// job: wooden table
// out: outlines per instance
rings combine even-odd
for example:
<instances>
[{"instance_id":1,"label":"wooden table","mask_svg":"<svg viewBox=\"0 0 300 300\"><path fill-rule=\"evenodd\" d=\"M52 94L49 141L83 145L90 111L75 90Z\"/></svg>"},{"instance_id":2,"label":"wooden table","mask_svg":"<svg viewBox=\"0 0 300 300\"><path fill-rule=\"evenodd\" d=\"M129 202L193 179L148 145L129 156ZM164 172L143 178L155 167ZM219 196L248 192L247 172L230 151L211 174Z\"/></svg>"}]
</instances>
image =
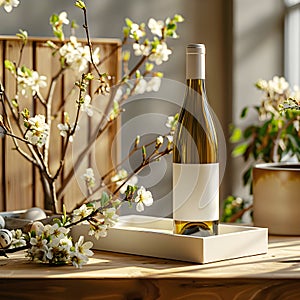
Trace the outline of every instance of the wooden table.
<instances>
[{"instance_id":1,"label":"wooden table","mask_svg":"<svg viewBox=\"0 0 300 300\"><path fill-rule=\"evenodd\" d=\"M113 300L117 299L140 300L157 299L204 300L235 299L239 300L260 299L266 300L270 299L283 300L300 299L300 237L269 237L269 250L267 254L225 261L203 265L161 259L97 251L86 266L80 269L69 266L51 267L30 262L25 258L23 253L12 254L9 259L0 257L0 299L84 299L89 300L98 299Z\"/></svg>"}]
</instances>

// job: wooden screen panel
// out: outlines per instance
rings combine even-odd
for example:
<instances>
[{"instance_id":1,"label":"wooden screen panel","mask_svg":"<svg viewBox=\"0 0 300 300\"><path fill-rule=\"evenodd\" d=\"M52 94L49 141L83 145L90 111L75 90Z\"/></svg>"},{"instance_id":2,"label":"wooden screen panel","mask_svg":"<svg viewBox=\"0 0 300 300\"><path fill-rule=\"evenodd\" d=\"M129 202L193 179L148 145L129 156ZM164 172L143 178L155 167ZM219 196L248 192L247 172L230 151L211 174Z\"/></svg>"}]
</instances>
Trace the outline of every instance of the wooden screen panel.
<instances>
[{"instance_id":1,"label":"wooden screen panel","mask_svg":"<svg viewBox=\"0 0 300 300\"><path fill-rule=\"evenodd\" d=\"M44 207L43 196L43 191L38 170L36 169L18 153L12 150L13 144L10 138L6 137L0 141L1 168L0 177L1 190L0 203L0 211L4 210L25 209L34 206ZM38 38L30 38L24 50L23 60L21 65L25 65L30 68L36 69L40 75L45 75L49 84L51 78L58 72L59 68L58 58L53 56L51 50L45 46L45 42L50 39ZM67 69L57 82L54 92L53 111L52 110L53 118L51 130L57 130L57 125L63 121L63 114L64 110L69 112L72 122L76 109L77 91L74 87L75 78L73 71ZM64 202L69 210L73 208L84 196L84 188L79 186L79 182L78 174L83 174L86 168L91 166L91 154L85 157L80 169L76 171L77 177L72 180L65 190L65 192L59 204L60 208ZM119 154L119 143L114 145L113 156L110 160L103 156L103 153L111 152L111 144L120 124L116 121L116 125L111 128L104 138L101 138L100 146L95 153L95 160L100 162L96 164L101 166L103 170L109 170L112 166L112 162L118 160ZM20 43L18 39L13 37L0 37L0 61L3 62L5 58L16 62L19 53ZM57 170L62 154L62 138L56 133L55 140L51 140L51 148L49 156L50 166L51 171ZM117 81L120 77L120 50L113 52L113 54L105 64L105 72L110 73ZM15 92L15 81L9 72L3 68L5 64L1 63L0 68L0 80L8 94L10 99ZM103 58L119 45L119 40L95 39L92 41L94 49L99 46L101 55ZM80 122L81 128L75 138L80 140L79 145L83 149L88 141L88 137L92 129L92 121L87 119ZM76 157L74 157L74 147L70 146L68 151L63 173L65 177L73 167ZM34 103L32 98L22 99L22 108L27 107L33 108L31 114L40 113L44 113L44 108L38 103ZM56 188L59 189L64 179L63 177L56 181ZM48 89L41 89L41 94L46 98ZM62 107L63 100L67 100L66 105ZM109 100L106 97L104 102Z\"/></svg>"},{"instance_id":2,"label":"wooden screen panel","mask_svg":"<svg viewBox=\"0 0 300 300\"><path fill-rule=\"evenodd\" d=\"M32 200L33 196L32 194L33 178L32 174L33 170L31 164L15 150L16 145L15 144L10 137L5 137L5 147L4 160L3 164L5 169L5 185L6 205L5 204L7 211L26 208L32 206ZM21 47L21 42L18 40L7 40L5 44L4 58L17 63L19 59L19 55ZM7 95L12 99L16 90L16 82L14 78L8 70L4 70L4 75L5 81L3 84ZM29 41L24 48L20 65L25 65L29 68L33 68L33 45L32 41ZM18 100L20 112L26 107L30 108L32 105L32 98L23 96L20 95ZM20 131L17 125L12 121L12 130L16 135L20 135ZM27 153L29 153L26 145L21 142L18 142L18 146ZM22 127L22 117L19 122Z\"/></svg>"}]
</instances>

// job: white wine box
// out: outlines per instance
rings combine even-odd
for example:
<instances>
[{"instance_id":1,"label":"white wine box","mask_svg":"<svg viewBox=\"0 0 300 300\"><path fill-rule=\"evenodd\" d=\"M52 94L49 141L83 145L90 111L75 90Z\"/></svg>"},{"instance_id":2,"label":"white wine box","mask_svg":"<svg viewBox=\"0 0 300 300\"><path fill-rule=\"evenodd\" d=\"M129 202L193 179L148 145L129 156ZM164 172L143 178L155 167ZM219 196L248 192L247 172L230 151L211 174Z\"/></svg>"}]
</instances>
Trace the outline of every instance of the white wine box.
<instances>
[{"instance_id":1,"label":"white wine box","mask_svg":"<svg viewBox=\"0 0 300 300\"><path fill-rule=\"evenodd\" d=\"M207 237L200 237L172 234L173 219L151 217L147 216L128 215L120 217L119 221L114 227L109 229L107 237L96 239L88 235L89 224L84 224L75 227L72 231L72 235L74 239L78 239L80 235L85 236L85 240L89 240L93 242L93 249L147 256L192 262L204 264L224 260L267 253L268 247L268 230L265 228L220 224L219 227L219 235Z\"/></svg>"}]
</instances>

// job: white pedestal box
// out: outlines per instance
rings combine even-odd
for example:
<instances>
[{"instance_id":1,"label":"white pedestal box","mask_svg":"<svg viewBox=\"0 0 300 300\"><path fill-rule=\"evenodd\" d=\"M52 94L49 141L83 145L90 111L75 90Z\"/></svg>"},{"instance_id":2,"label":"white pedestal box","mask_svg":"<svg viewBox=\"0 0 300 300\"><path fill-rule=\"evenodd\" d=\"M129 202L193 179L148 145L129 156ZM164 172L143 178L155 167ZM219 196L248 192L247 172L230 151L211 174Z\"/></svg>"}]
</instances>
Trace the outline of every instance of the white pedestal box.
<instances>
[{"instance_id":1,"label":"white pedestal box","mask_svg":"<svg viewBox=\"0 0 300 300\"><path fill-rule=\"evenodd\" d=\"M92 249L155 257L199 263L203 264L218 261L266 253L268 248L268 230L264 228L222 224L219 225L219 235L207 237L198 237L173 234L173 219L134 215L122 216L115 227L109 229L107 237L96 239L88 234L89 225L76 226L72 231L72 235L74 239L78 239L80 235L84 235L86 240L92 241L94 245Z\"/></svg>"}]
</instances>

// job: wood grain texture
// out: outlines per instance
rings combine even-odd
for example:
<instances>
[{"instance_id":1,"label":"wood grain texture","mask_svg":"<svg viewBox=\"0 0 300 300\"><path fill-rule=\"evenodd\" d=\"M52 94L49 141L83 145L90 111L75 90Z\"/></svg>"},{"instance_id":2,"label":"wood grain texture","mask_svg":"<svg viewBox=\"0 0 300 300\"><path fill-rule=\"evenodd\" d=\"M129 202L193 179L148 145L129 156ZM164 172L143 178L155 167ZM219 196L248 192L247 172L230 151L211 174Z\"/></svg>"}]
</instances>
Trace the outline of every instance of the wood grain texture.
<instances>
[{"instance_id":1,"label":"wood grain texture","mask_svg":"<svg viewBox=\"0 0 300 300\"><path fill-rule=\"evenodd\" d=\"M31 300L42 299L48 300L58 299L107 300L204 300L295 300L299 299L300 293L300 286L298 281L294 280L287 280L283 281L275 280L264 281L254 280L217 280L167 279L100 279L91 279L87 280L81 279L51 279L47 280L35 279L28 280L24 279L15 279L6 281L0 280L0 295L1 299L26 299Z\"/></svg>"},{"instance_id":2,"label":"wood grain texture","mask_svg":"<svg viewBox=\"0 0 300 300\"><path fill-rule=\"evenodd\" d=\"M0 210L14 210L25 209L34 206L44 207L43 194L43 190L40 181L40 176L37 169L33 169L31 165L26 160L13 150L14 146L10 138L5 137L5 141L0 141L1 168L0 181L1 187ZM40 75L45 75L49 84L52 77L56 74L59 69L59 63L58 58L53 56L51 50L45 46L45 42L52 39L44 38L30 38L25 48L21 65L36 69ZM66 70L64 74L57 82L54 93L53 110L52 109L53 120L51 130L57 132L57 125L63 121L63 111L69 111L71 122L76 110L77 92L74 85L76 78L71 70ZM8 95L11 98L15 91L15 81L9 72L4 69L3 59L9 59L12 61L17 61L19 55L20 43L16 37L0 36L0 80L3 84ZM118 160L119 150L119 144L114 144L114 148L112 151L112 141L120 125L117 121L116 124L101 140L101 144L93 154L93 161L95 166L101 165L101 171L112 168L112 162ZM84 159L80 169L76 173L78 177L73 179L60 203L60 208L64 202L68 210L72 209L78 201L83 199L84 195L84 187L79 185L80 178L79 174L83 174L91 161L91 155L87 155ZM62 138L57 134L51 142L49 159L50 163L50 170L56 170L62 156ZM121 51L115 51L111 57L105 63L105 72L112 75L117 81L120 77L120 61ZM103 58L119 45L119 40L109 39L94 39L92 42L94 48L99 47L101 55ZM82 120L80 125L83 125L78 135L77 152L86 145L91 128L90 120ZM71 145L68 150L66 161L63 172L63 176L57 181L56 188L60 188L64 178L73 167L75 158L73 149ZM37 101L33 105L32 99L23 97L21 110L25 107L32 107L32 113L43 113L44 109ZM105 154L113 152L113 159L107 159ZM40 91L45 98L48 91L45 89ZM66 105L62 107L62 102L66 100ZM84 40L78 40L84 44Z\"/></svg>"},{"instance_id":3,"label":"wood grain texture","mask_svg":"<svg viewBox=\"0 0 300 300\"><path fill-rule=\"evenodd\" d=\"M115 299L148 300L153 299L202 300L295 300L300 299L300 242L299 237L270 237L268 254L201 265L169 260L97 251L86 266L81 269L76 269L70 266L52 267L31 263L21 253L12 255L10 259L0 258L0 299L40 299L42 294L42 299L70 299Z\"/></svg>"},{"instance_id":4,"label":"wood grain texture","mask_svg":"<svg viewBox=\"0 0 300 300\"><path fill-rule=\"evenodd\" d=\"M5 142L6 146L4 156L5 180L5 184L4 188L6 189L5 196L6 194L6 210L11 210L24 209L32 206L33 195L32 188L33 184L32 169L32 165L27 162L15 149L15 145L10 137L5 137ZM19 54L22 43L18 40L8 40L5 44L5 58L17 64L19 59ZM30 40L24 48L22 58L20 62L20 66L25 65L29 68L33 68L33 44ZM13 99L16 89L16 82L8 70L4 70L5 73L3 85L8 96ZM18 100L20 111L27 107L32 107L33 101L31 97L20 96ZM12 130L16 135L20 135L20 131L13 121L12 123ZM19 143L19 146L28 153L26 145ZM20 119L20 125L22 122L21 117Z\"/></svg>"}]
</instances>

